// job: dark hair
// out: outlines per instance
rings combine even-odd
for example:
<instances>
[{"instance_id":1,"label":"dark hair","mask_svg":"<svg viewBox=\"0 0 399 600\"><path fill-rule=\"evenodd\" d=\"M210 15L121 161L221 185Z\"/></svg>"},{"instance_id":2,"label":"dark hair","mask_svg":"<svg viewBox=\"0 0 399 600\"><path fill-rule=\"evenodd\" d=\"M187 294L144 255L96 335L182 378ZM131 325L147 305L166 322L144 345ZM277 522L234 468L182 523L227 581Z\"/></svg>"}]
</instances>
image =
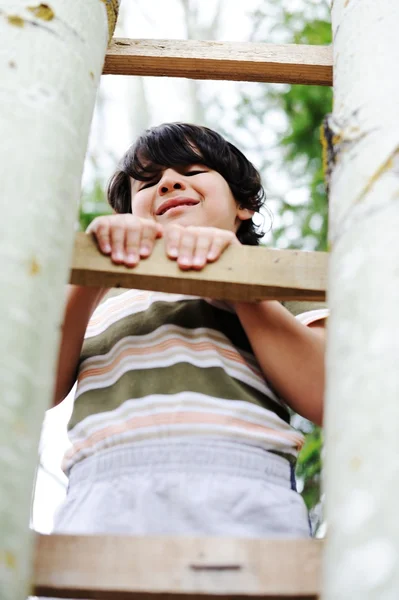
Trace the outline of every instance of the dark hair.
<instances>
[{"instance_id":1,"label":"dark hair","mask_svg":"<svg viewBox=\"0 0 399 600\"><path fill-rule=\"evenodd\" d=\"M260 180L260 174L242 152L216 132L206 127L181 123L168 123L146 130L128 150L123 157L119 167L110 180L107 191L109 203L118 214L131 212L131 195L130 178L141 181L151 181L163 168L200 163L220 173L227 182L236 201L240 207L259 212L265 197L265 193ZM251 218L242 222L236 234L241 243L248 245L258 245L263 233L258 231Z\"/></svg>"}]
</instances>

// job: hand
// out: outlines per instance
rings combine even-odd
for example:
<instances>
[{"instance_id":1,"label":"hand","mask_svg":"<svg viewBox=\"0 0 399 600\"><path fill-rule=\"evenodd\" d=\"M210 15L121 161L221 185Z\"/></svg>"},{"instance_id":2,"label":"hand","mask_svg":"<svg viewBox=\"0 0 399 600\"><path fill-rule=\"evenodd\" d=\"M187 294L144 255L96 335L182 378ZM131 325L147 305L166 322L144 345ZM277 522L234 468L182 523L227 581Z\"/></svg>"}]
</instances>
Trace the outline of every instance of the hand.
<instances>
[{"instance_id":1,"label":"hand","mask_svg":"<svg viewBox=\"0 0 399 600\"><path fill-rule=\"evenodd\" d=\"M141 258L147 258L152 252L155 240L162 236L162 226L154 221L149 219L144 219L128 214L118 214L114 215L101 216L94 219L85 232L94 235L101 252L106 255L110 255L111 260L116 264L124 264L128 267L133 267L137 265Z\"/></svg>"},{"instance_id":2,"label":"hand","mask_svg":"<svg viewBox=\"0 0 399 600\"><path fill-rule=\"evenodd\" d=\"M164 236L166 253L169 258L177 261L178 266L183 270L187 270L191 269L200 270L209 262L215 262L229 245L241 245L235 234L231 231L222 229L207 227L199 227L191 226L185 227L175 224L164 228Z\"/></svg>"}]
</instances>

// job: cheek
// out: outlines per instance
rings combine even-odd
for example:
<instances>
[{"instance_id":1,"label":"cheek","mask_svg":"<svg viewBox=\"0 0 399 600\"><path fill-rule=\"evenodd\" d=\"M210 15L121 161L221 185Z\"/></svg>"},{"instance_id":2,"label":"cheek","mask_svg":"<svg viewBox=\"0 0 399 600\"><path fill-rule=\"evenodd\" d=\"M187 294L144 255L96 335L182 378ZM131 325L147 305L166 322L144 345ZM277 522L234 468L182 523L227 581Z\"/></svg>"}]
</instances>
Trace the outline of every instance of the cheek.
<instances>
[{"instance_id":1,"label":"cheek","mask_svg":"<svg viewBox=\"0 0 399 600\"><path fill-rule=\"evenodd\" d=\"M222 204L225 206L230 205L234 200L230 189L227 183L222 178L218 178L211 183L209 183L204 191L204 196L207 197L207 196L213 199L218 199L218 204Z\"/></svg>"},{"instance_id":2,"label":"cheek","mask_svg":"<svg viewBox=\"0 0 399 600\"><path fill-rule=\"evenodd\" d=\"M150 195L145 193L138 193L132 197L132 211L133 215L140 217L147 217L152 214L151 211L152 204Z\"/></svg>"},{"instance_id":3,"label":"cheek","mask_svg":"<svg viewBox=\"0 0 399 600\"><path fill-rule=\"evenodd\" d=\"M208 196L211 201L209 203L205 203L205 206L208 217L216 227L219 227L231 229L235 223L237 212L237 204L228 185L223 182L218 182L209 190L209 194Z\"/></svg>"},{"instance_id":4,"label":"cheek","mask_svg":"<svg viewBox=\"0 0 399 600\"><path fill-rule=\"evenodd\" d=\"M217 197L219 200L218 204L222 210L231 213L236 212L237 204L231 191L227 183L223 179L223 181L219 183L217 191Z\"/></svg>"}]
</instances>

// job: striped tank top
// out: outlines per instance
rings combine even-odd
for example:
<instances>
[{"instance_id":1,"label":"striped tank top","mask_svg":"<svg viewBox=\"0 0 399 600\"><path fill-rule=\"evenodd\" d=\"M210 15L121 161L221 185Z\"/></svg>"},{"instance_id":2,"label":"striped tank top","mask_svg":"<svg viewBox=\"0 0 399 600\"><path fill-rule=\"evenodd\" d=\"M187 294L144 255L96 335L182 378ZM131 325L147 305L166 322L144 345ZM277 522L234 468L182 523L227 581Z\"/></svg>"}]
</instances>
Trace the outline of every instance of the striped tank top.
<instances>
[{"instance_id":1,"label":"striped tank top","mask_svg":"<svg viewBox=\"0 0 399 600\"><path fill-rule=\"evenodd\" d=\"M130 290L120 295L109 299L96 309L88 325L80 358L74 407L68 428L71 445L64 457L63 469L68 474L73 465L97 452L123 444L171 438L175 440L192 437L225 439L255 446L295 459L303 443L303 436L289 425L289 410L265 379L243 328L230 304L196 297L145 291Z\"/></svg>"}]
</instances>

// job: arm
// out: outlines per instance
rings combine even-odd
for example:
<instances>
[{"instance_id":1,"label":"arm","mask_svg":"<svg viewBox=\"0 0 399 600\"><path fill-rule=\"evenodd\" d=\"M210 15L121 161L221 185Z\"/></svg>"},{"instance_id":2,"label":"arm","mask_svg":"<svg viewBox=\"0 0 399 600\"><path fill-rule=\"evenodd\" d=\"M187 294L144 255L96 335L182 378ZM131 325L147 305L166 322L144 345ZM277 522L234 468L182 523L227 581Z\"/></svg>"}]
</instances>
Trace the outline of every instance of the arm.
<instances>
[{"instance_id":1,"label":"arm","mask_svg":"<svg viewBox=\"0 0 399 600\"><path fill-rule=\"evenodd\" d=\"M324 358L325 342L324 321L318 321L312 326L306 327L295 318L278 301L264 301L256 304L250 303L236 303L235 307L237 314L253 348L254 353L265 376L293 410L317 424L321 426L323 417L324 373Z\"/></svg>"},{"instance_id":2,"label":"arm","mask_svg":"<svg viewBox=\"0 0 399 600\"><path fill-rule=\"evenodd\" d=\"M54 399L54 406L62 401L71 389L76 379L78 365L85 332L89 321L94 311L108 290L107 288L88 287L68 285L66 306L59 353ZM124 264L128 267L134 267L140 260L141 248L144 244L146 248L143 257L151 254L155 239L161 236L161 229L159 225L151 221L137 218L130 214L108 215L95 218L89 226L86 232L94 236L101 252L110 257L115 264Z\"/></svg>"},{"instance_id":3,"label":"arm","mask_svg":"<svg viewBox=\"0 0 399 600\"><path fill-rule=\"evenodd\" d=\"M277 391L294 410L318 424L322 423L324 384L324 329L319 320L314 327L307 327L301 323L277 301L265 301L257 304L249 303L234 303L236 312L248 337L264 375ZM202 269L207 262L213 262L218 259L226 247L232 244L240 244L235 235L230 231L212 228L192 227L189 231L177 225L171 225L165 232L165 240L168 257L172 258L178 255L178 264L181 269ZM174 246L179 249L173 256L169 249ZM195 241L201 237L201 245ZM180 258L184 256L188 260L184 262Z\"/></svg>"},{"instance_id":4,"label":"arm","mask_svg":"<svg viewBox=\"0 0 399 600\"><path fill-rule=\"evenodd\" d=\"M87 325L91 316L105 294L108 290L104 288L84 287L80 286L70 285L67 288L67 297L65 315L62 330L53 403L54 406L61 402L70 391L75 381L80 354Z\"/></svg>"}]
</instances>

